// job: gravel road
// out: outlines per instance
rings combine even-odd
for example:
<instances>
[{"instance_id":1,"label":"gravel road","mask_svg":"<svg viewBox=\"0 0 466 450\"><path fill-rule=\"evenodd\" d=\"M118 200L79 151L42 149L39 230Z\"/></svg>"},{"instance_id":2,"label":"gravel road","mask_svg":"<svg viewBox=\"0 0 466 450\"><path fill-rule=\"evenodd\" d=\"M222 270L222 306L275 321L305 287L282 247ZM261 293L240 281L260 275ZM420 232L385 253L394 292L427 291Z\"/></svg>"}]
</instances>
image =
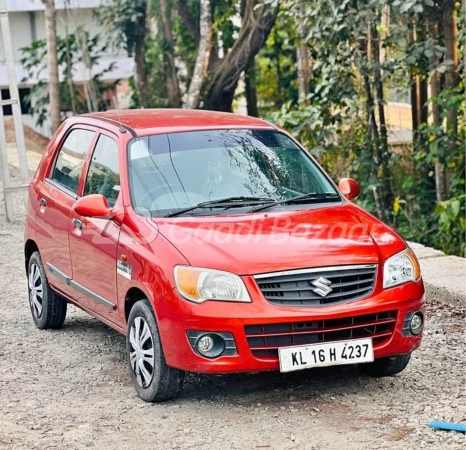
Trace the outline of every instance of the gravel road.
<instances>
[{"instance_id":1,"label":"gravel road","mask_svg":"<svg viewBox=\"0 0 466 450\"><path fill-rule=\"evenodd\" d=\"M148 405L138 399L131 384L125 358L125 337L71 306L63 330L42 332L35 328L28 308L26 279L24 274L22 228L21 223L6 226L0 214L0 449L132 449L320 449L464 449L466 445L464 434L432 430L426 425L433 419L458 422L466 420L464 321L464 299L428 285L428 319L423 346L414 355L406 371L393 378L373 379L366 376L356 367L311 370L285 375L276 373L218 376L189 375L181 399L163 404Z\"/></svg>"}]
</instances>

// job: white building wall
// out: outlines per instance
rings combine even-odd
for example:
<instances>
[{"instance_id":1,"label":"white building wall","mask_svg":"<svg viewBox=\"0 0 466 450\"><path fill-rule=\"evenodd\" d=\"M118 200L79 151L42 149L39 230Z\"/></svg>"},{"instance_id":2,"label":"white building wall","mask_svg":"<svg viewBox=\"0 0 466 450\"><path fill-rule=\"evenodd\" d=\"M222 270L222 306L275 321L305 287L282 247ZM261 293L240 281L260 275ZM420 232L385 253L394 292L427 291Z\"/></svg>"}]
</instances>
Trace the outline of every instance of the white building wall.
<instances>
[{"instance_id":1,"label":"white building wall","mask_svg":"<svg viewBox=\"0 0 466 450\"><path fill-rule=\"evenodd\" d=\"M46 70L34 79L23 81L27 75L21 64L22 53L20 49L30 45L36 40L45 39L45 8L42 0L7 0L7 8L9 16L11 35L15 64L16 79L20 88L26 88L32 86L41 79L47 80L48 75ZM68 24L68 33L73 33L81 26L93 36L105 32L104 27L95 19L93 11L101 5L102 0L69 0L67 10L65 10L65 0L54 0L57 11L57 34L62 37L66 37L65 28ZM107 69L111 63L116 63L114 69L102 77L103 81L125 80L133 75L134 62L124 50L109 47L93 69L93 75ZM2 37L0 33L0 89L8 89L9 82L6 67ZM74 66L73 78L75 82L79 83L87 80L84 64L80 63ZM25 116L25 124L34 125L33 118ZM47 123L43 130L37 129L47 135L45 131L48 127Z\"/></svg>"},{"instance_id":2,"label":"white building wall","mask_svg":"<svg viewBox=\"0 0 466 450\"><path fill-rule=\"evenodd\" d=\"M32 43L33 39L32 39L30 23L29 17L29 13L25 12L19 13L9 13L10 28L12 36L12 43L15 61L19 62L21 55L19 49ZM3 45L3 40L0 34L0 62L5 62L5 57Z\"/></svg>"},{"instance_id":3,"label":"white building wall","mask_svg":"<svg viewBox=\"0 0 466 450\"><path fill-rule=\"evenodd\" d=\"M43 11L37 10L34 11L9 12L10 25L17 80L21 86L25 87L36 83L38 79L32 79L25 83L20 83L27 76L20 62L22 55L21 48L31 45L34 40L45 39L45 17ZM79 9L66 11L61 9L57 13L57 34L62 37L66 36L65 29L68 23L68 33L74 33L78 27L84 27L92 36L104 32L103 28L95 19L92 9ZM132 75L134 64L132 58L129 58L124 50L109 47L94 69L94 74L100 72L113 62L117 63L115 69L104 76L103 80L127 79ZM0 88L7 88L8 82L3 45L3 41L0 34ZM74 80L79 83L86 79L83 65L76 64L74 75ZM47 78L47 73L42 73L39 78Z\"/></svg>"}]
</instances>

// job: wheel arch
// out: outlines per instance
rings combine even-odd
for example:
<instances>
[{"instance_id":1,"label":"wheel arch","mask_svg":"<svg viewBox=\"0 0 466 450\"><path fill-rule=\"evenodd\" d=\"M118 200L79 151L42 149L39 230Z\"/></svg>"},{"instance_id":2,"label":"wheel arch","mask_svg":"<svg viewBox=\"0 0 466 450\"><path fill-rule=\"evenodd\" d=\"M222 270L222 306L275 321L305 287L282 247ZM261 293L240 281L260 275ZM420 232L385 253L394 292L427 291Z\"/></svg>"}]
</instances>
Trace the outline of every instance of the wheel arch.
<instances>
[{"instance_id":1,"label":"wheel arch","mask_svg":"<svg viewBox=\"0 0 466 450\"><path fill-rule=\"evenodd\" d=\"M152 303L149 297L146 292L144 292L141 288L137 287L131 287L128 291L125 296L124 313L125 319L125 323L127 324L130 312L133 306L139 301L144 299L148 299L152 307ZM155 316L155 309L154 314Z\"/></svg>"},{"instance_id":2,"label":"wheel arch","mask_svg":"<svg viewBox=\"0 0 466 450\"><path fill-rule=\"evenodd\" d=\"M37 251L39 253L39 249L36 242L32 239L28 239L25 244L24 248L25 264L26 273L27 273L30 259L33 253Z\"/></svg>"}]
</instances>

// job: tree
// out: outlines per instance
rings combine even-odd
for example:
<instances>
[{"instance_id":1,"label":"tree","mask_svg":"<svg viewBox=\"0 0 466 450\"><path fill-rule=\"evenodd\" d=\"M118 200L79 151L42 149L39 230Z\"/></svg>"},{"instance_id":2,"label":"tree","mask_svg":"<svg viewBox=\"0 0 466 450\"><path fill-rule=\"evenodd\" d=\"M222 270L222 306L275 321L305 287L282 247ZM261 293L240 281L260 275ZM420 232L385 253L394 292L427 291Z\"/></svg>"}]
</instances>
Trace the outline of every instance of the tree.
<instances>
[{"instance_id":1,"label":"tree","mask_svg":"<svg viewBox=\"0 0 466 450\"><path fill-rule=\"evenodd\" d=\"M172 33L171 12L171 8L169 8L168 0L159 0L160 16L164 38L163 47L163 59L165 67L166 84L168 96L172 107L177 108L182 107L182 100L177 75L177 71L175 63L174 50L174 39Z\"/></svg>"},{"instance_id":2,"label":"tree","mask_svg":"<svg viewBox=\"0 0 466 450\"><path fill-rule=\"evenodd\" d=\"M61 122L60 89L57 50L56 14L54 0L43 0L45 7L45 28L47 48L48 73L49 95L49 100L51 124L51 131L53 135L59 127Z\"/></svg>"},{"instance_id":3,"label":"tree","mask_svg":"<svg viewBox=\"0 0 466 450\"><path fill-rule=\"evenodd\" d=\"M269 3L258 6L255 0L246 0L241 29L238 38L229 52L223 59L219 66L212 77L205 101L207 107L214 110L230 112L232 109L233 97L241 75L263 46L276 20L279 8L277 3Z\"/></svg>"},{"instance_id":4,"label":"tree","mask_svg":"<svg viewBox=\"0 0 466 450\"><path fill-rule=\"evenodd\" d=\"M186 108L194 108L198 107L202 85L206 76L209 63L212 44L212 16L210 0L200 0L200 23L199 48L195 64L194 72L192 76L185 104Z\"/></svg>"},{"instance_id":5,"label":"tree","mask_svg":"<svg viewBox=\"0 0 466 450\"><path fill-rule=\"evenodd\" d=\"M296 49L298 88L299 100L302 104L304 102L308 103L310 75L309 62L309 49L307 43L307 17L305 5L297 4L297 44Z\"/></svg>"},{"instance_id":6,"label":"tree","mask_svg":"<svg viewBox=\"0 0 466 450\"><path fill-rule=\"evenodd\" d=\"M140 107L149 107L149 99L147 91L147 79L145 53L146 49L146 41L148 33L147 21L151 3L147 0L107 0L101 7L96 10L96 15L98 20L105 24L110 32L108 36L109 42L113 41L122 42L122 44L130 56L134 54L135 68L135 85Z\"/></svg>"},{"instance_id":7,"label":"tree","mask_svg":"<svg viewBox=\"0 0 466 450\"><path fill-rule=\"evenodd\" d=\"M259 117L257 91L257 81L255 59L252 59L246 69L244 74L245 88L245 94L247 106L247 111L249 116L255 117Z\"/></svg>"}]
</instances>

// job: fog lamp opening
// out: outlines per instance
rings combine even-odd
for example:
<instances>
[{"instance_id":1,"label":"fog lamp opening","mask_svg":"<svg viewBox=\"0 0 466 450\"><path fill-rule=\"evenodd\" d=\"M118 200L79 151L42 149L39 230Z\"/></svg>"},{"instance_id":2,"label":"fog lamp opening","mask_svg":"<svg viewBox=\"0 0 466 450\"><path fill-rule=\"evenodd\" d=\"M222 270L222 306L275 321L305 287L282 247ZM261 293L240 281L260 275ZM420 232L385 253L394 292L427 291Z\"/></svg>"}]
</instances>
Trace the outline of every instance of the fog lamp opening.
<instances>
[{"instance_id":1,"label":"fog lamp opening","mask_svg":"<svg viewBox=\"0 0 466 450\"><path fill-rule=\"evenodd\" d=\"M419 335L422 330L423 326L423 316L421 312L415 312L411 318L410 323L410 330L413 335Z\"/></svg>"},{"instance_id":2,"label":"fog lamp opening","mask_svg":"<svg viewBox=\"0 0 466 450\"><path fill-rule=\"evenodd\" d=\"M211 336L209 335L203 335L199 340L197 344L197 349L198 347L199 352L204 354L209 352L214 347L215 343Z\"/></svg>"},{"instance_id":3,"label":"fog lamp opening","mask_svg":"<svg viewBox=\"0 0 466 450\"><path fill-rule=\"evenodd\" d=\"M208 333L200 336L197 341L195 346L198 352L202 355L209 358L215 358L221 355L224 351L226 346L225 341L221 335L213 333Z\"/></svg>"}]
</instances>

